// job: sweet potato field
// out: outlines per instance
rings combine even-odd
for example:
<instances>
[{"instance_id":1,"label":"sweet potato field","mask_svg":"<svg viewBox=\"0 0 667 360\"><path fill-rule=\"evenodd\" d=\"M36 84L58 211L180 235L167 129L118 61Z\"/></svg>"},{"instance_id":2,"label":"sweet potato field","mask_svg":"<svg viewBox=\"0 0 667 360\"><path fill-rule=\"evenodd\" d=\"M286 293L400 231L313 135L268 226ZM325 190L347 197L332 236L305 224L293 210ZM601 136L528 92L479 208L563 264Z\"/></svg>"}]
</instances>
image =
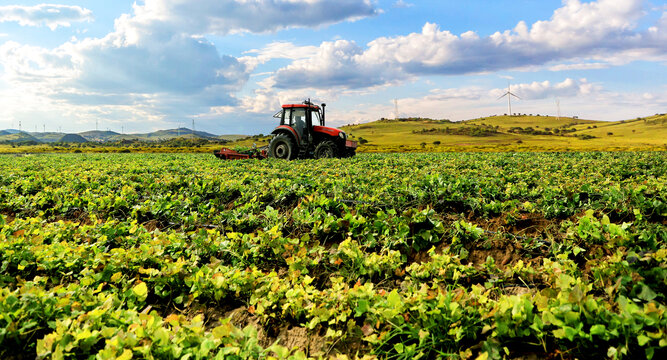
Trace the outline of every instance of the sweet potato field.
<instances>
[{"instance_id":1,"label":"sweet potato field","mask_svg":"<svg viewBox=\"0 0 667 360\"><path fill-rule=\"evenodd\" d=\"M381 359L662 358L667 352L667 153L459 153L455 154L365 154L349 159L289 161L220 161L207 154L68 154L0 157L0 359L234 359L377 358Z\"/></svg>"}]
</instances>

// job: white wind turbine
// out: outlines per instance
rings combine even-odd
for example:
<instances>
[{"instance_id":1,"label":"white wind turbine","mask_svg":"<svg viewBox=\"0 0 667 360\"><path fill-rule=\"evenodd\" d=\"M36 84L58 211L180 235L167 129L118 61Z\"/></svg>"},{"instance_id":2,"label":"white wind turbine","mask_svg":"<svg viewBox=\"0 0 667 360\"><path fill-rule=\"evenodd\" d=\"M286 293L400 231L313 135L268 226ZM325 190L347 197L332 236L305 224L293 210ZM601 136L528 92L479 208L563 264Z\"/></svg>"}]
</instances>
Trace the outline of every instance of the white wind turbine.
<instances>
[{"instance_id":1,"label":"white wind turbine","mask_svg":"<svg viewBox=\"0 0 667 360\"><path fill-rule=\"evenodd\" d=\"M511 107L511 97L513 96L517 98L518 99L520 99L521 98L511 92L511 89L509 81L508 83L508 90L503 95L498 98L499 99L504 98L502 97L507 96L508 100L508 115L511 116L512 116Z\"/></svg>"}]
</instances>

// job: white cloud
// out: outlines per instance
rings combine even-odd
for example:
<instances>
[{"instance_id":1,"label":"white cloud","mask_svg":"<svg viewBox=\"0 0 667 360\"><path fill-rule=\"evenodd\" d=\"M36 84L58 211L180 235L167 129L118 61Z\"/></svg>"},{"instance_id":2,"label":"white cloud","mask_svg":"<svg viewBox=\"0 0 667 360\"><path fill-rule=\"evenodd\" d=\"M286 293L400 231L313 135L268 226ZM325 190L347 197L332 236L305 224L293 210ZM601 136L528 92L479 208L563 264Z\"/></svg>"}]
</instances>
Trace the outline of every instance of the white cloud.
<instances>
[{"instance_id":1,"label":"white cloud","mask_svg":"<svg viewBox=\"0 0 667 360\"><path fill-rule=\"evenodd\" d=\"M556 98L560 100L562 116L577 116L581 118L597 120L621 120L662 113L667 106L667 92L663 89L640 93L626 92L612 92L595 83L591 83L584 79L575 80L568 78L560 82L543 81L510 85L513 93L521 96L520 100L512 99L512 112L526 114L557 115ZM497 99L508 89L504 88L491 89L478 86L464 86L459 88L433 89L427 95L414 97L398 98L400 116L409 116L458 121L507 113L507 99ZM329 117L333 125L339 125L372 121L385 117L393 118L394 114L394 103L388 100L385 104L367 105L359 105L348 111L341 111Z\"/></svg>"},{"instance_id":2,"label":"white cloud","mask_svg":"<svg viewBox=\"0 0 667 360\"><path fill-rule=\"evenodd\" d=\"M553 84L549 81L535 82L525 84L511 85L512 92L525 100L533 100L557 97L574 97L601 91L602 89L599 85L591 84L585 79L576 80L568 78L561 82ZM491 97L498 97L504 94L507 89L495 89L490 92Z\"/></svg>"},{"instance_id":3,"label":"white cloud","mask_svg":"<svg viewBox=\"0 0 667 360\"><path fill-rule=\"evenodd\" d=\"M530 28L523 20L513 29L483 37L471 31L458 35L440 29L436 24L426 23L421 32L389 38L383 37L373 40L364 49L353 42L343 40L322 43L317 54L310 58L296 61L276 73L276 87L293 87L298 77L302 87L329 87L358 88L406 80L415 76L435 74L447 75L481 73L510 69L529 69L557 62L578 59L591 60L595 63L623 64L635 60L667 60L667 15L647 31L635 31L636 23L643 15L642 0L601 0L584 3L578 0L564 0L564 6L556 10L550 20L535 22ZM566 65L555 64L555 69L568 69ZM591 67L601 65L585 65Z\"/></svg>"},{"instance_id":4,"label":"white cloud","mask_svg":"<svg viewBox=\"0 0 667 360\"><path fill-rule=\"evenodd\" d=\"M262 33L297 27L316 27L344 21L352 21L377 14L377 10L370 0L211 0L194 1L189 0L146 0L144 5L134 5L135 17L122 19L121 22L130 22L137 27L145 27L155 23L180 29L184 32L204 34L206 33L222 35L240 32Z\"/></svg>"},{"instance_id":5,"label":"white cloud","mask_svg":"<svg viewBox=\"0 0 667 360\"><path fill-rule=\"evenodd\" d=\"M71 26L71 22L93 21L93 16L90 10L77 6L46 4L39 4L41 5L30 6L12 5L0 6L0 22L17 22L22 26L46 26L54 31L58 26L67 27Z\"/></svg>"},{"instance_id":6,"label":"white cloud","mask_svg":"<svg viewBox=\"0 0 667 360\"><path fill-rule=\"evenodd\" d=\"M290 27L316 27L342 21L350 21L375 14L376 10L369 0L204 0L195 2L180 0L147 0L140 5L135 3L132 14L125 14L116 19L113 32L101 38L73 39L53 50L7 42L0 47L0 66L5 69L0 78L14 89L22 89L23 96L38 99L43 108L48 108L61 115L68 112L73 118L85 121L86 117L102 117L113 121L143 119L150 121L189 118L214 109L239 105L234 95L246 84L250 74L258 64L277 58L293 59L313 55L317 47L299 47L289 43L273 43L242 58L220 55L226 51L205 39L206 34L223 35L236 32L268 32ZM66 26L61 17L60 21L42 22L49 26ZM42 5L35 7L47 12L54 7ZM19 117L19 110L14 110L15 117Z\"/></svg>"},{"instance_id":7,"label":"white cloud","mask_svg":"<svg viewBox=\"0 0 667 360\"><path fill-rule=\"evenodd\" d=\"M253 49L243 52L246 54L257 54L254 56L251 55L239 58L239 60L251 69L255 69L257 65L265 63L273 59L284 59L297 60L311 57L317 54L318 50L318 46L298 46L288 42L281 41L277 42L273 42L260 49Z\"/></svg>"},{"instance_id":8,"label":"white cloud","mask_svg":"<svg viewBox=\"0 0 667 360\"><path fill-rule=\"evenodd\" d=\"M560 64L549 67L549 71L559 71L580 70L588 70L601 69L610 68L611 64L600 62L594 62L590 63L572 63Z\"/></svg>"},{"instance_id":9,"label":"white cloud","mask_svg":"<svg viewBox=\"0 0 667 360\"><path fill-rule=\"evenodd\" d=\"M408 3L403 0L399 0L394 3L393 7L398 8L405 8L412 7L415 5L412 3Z\"/></svg>"}]
</instances>

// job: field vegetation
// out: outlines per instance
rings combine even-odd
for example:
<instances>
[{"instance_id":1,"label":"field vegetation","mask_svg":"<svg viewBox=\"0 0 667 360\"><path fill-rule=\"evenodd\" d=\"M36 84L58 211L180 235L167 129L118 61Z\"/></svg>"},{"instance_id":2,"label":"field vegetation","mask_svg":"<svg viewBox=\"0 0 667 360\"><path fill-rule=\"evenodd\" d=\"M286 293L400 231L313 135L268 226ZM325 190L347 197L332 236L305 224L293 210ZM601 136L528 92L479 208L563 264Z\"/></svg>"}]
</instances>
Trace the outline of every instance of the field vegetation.
<instances>
[{"instance_id":1,"label":"field vegetation","mask_svg":"<svg viewBox=\"0 0 667 360\"><path fill-rule=\"evenodd\" d=\"M54 154L0 157L0 358L16 359L245 358L389 358L393 359L662 358L667 348L667 155L663 152L362 154L353 158L293 161L219 161L209 154Z\"/></svg>"},{"instance_id":2,"label":"field vegetation","mask_svg":"<svg viewBox=\"0 0 667 360\"><path fill-rule=\"evenodd\" d=\"M446 120L412 119L382 120L364 124L346 126L342 128L356 140L362 139L364 143L359 151L374 152L425 152L476 151L554 151L667 150L667 114L629 120L612 122L587 120L563 117L559 118L539 115L503 116L494 116L458 122L451 122Z\"/></svg>"},{"instance_id":3,"label":"field vegetation","mask_svg":"<svg viewBox=\"0 0 667 360\"><path fill-rule=\"evenodd\" d=\"M352 139L360 143L359 152L434 152L503 151L663 151L667 149L667 114L614 122L534 115L494 116L458 122L420 118L385 119L363 124L342 126ZM79 134L90 141L83 143L68 143L55 140L61 133L0 134L0 153L36 153L53 152L57 153L78 152L97 153L114 152L173 153L209 153L223 146L233 148L247 149L254 146L267 146L272 136L262 134L246 136L240 135L214 135L202 132L188 133L193 130L183 128L153 132L149 134L121 134L105 131L90 131Z\"/></svg>"}]
</instances>

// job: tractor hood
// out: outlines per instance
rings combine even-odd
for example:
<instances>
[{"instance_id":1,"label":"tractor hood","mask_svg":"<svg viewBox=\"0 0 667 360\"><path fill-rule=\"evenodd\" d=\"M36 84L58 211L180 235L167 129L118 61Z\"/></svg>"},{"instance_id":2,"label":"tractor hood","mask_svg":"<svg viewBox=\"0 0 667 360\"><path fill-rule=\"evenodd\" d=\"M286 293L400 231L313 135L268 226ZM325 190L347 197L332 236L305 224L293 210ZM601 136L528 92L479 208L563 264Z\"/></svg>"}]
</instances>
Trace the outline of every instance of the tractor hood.
<instances>
[{"instance_id":1,"label":"tractor hood","mask_svg":"<svg viewBox=\"0 0 667 360\"><path fill-rule=\"evenodd\" d=\"M339 137L341 133L343 134L342 138L346 139L346 135L345 132L339 129L334 128L325 126L313 126L313 131L316 132L326 134L333 137Z\"/></svg>"}]
</instances>

